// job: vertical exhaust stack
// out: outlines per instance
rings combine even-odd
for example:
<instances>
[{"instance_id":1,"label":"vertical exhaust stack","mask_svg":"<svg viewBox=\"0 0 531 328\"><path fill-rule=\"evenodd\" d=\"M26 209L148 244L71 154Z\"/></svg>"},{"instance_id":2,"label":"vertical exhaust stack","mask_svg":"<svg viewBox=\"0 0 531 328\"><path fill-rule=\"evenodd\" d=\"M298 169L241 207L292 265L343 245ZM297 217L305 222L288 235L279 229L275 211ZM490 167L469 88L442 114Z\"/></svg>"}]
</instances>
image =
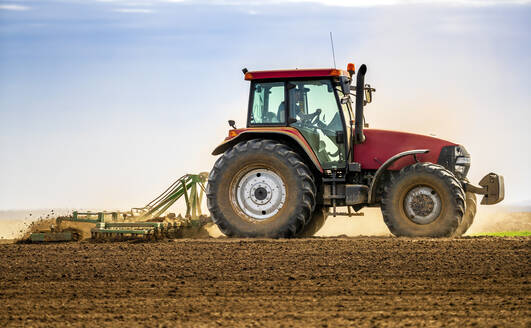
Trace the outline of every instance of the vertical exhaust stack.
<instances>
[{"instance_id":1,"label":"vertical exhaust stack","mask_svg":"<svg viewBox=\"0 0 531 328\"><path fill-rule=\"evenodd\" d=\"M356 89L355 119L355 144L360 144L365 141L365 137L363 133L364 121L363 115L364 103L364 79L367 69L366 65L364 63L359 69L357 74Z\"/></svg>"}]
</instances>

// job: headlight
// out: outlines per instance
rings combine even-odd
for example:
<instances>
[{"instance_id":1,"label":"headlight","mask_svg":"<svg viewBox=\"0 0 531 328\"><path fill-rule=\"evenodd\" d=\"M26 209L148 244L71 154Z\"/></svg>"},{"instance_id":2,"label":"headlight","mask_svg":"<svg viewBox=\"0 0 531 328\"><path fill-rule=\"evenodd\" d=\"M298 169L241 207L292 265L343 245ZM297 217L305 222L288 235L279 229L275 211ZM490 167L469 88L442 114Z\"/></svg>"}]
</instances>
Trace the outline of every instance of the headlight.
<instances>
[{"instance_id":1,"label":"headlight","mask_svg":"<svg viewBox=\"0 0 531 328\"><path fill-rule=\"evenodd\" d=\"M469 157L459 156L461 157L457 157L456 160L455 164L459 166L460 165L470 165L471 161L470 157Z\"/></svg>"},{"instance_id":2,"label":"headlight","mask_svg":"<svg viewBox=\"0 0 531 328\"><path fill-rule=\"evenodd\" d=\"M463 179L465 178L468 172L470 166L471 160L469 153L466 150L463 146L456 146L455 149L455 155L456 153L454 168L454 173L458 178Z\"/></svg>"}]
</instances>

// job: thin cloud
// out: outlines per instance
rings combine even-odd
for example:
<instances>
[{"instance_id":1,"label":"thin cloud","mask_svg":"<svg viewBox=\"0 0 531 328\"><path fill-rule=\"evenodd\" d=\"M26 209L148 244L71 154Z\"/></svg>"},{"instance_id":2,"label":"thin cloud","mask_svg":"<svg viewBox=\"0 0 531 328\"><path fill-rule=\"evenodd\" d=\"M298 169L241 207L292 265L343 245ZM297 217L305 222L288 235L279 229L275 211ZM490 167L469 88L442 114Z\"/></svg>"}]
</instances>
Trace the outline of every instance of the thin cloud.
<instances>
[{"instance_id":1,"label":"thin cloud","mask_svg":"<svg viewBox=\"0 0 531 328\"><path fill-rule=\"evenodd\" d=\"M23 11L31 9L30 7L26 6L11 4L1 4L0 6L0 10L4 10L19 11Z\"/></svg>"},{"instance_id":2,"label":"thin cloud","mask_svg":"<svg viewBox=\"0 0 531 328\"><path fill-rule=\"evenodd\" d=\"M147 14L155 12L151 9L141 8L119 8L112 11L123 13L136 13Z\"/></svg>"},{"instance_id":3,"label":"thin cloud","mask_svg":"<svg viewBox=\"0 0 531 328\"><path fill-rule=\"evenodd\" d=\"M290 3L311 3L329 6L348 7L369 7L386 6L409 5L417 5L421 4L428 5L470 6L474 7L485 6L508 5L527 5L531 4L531 0L95 0L96 2L107 3L114 3L128 6L147 5L151 5L167 3L189 3L213 5L227 5L231 6L246 5L258 6L261 5L274 5Z\"/></svg>"},{"instance_id":4,"label":"thin cloud","mask_svg":"<svg viewBox=\"0 0 531 328\"><path fill-rule=\"evenodd\" d=\"M464 6L483 6L506 5L514 4L519 5L531 4L531 0L275 0L271 1L261 0L249 0L245 1L239 0L227 0L217 1L207 0L206 2L213 4L240 5L251 4L256 5L260 5L288 3L315 3L329 6L352 7L367 7L386 6L409 5L415 5L424 4L428 5L432 4L437 5Z\"/></svg>"},{"instance_id":5,"label":"thin cloud","mask_svg":"<svg viewBox=\"0 0 531 328\"><path fill-rule=\"evenodd\" d=\"M117 4L129 6L150 6L154 4L165 3L171 3L192 2L188 0L95 0L95 2L104 3ZM204 1L194 1L197 2L205 3Z\"/></svg>"},{"instance_id":6,"label":"thin cloud","mask_svg":"<svg viewBox=\"0 0 531 328\"><path fill-rule=\"evenodd\" d=\"M315 3L330 6L353 7L369 7L382 6L405 5L431 4L461 6L485 6L516 4L518 5L531 4L531 0L200 0L195 2L217 5L265 5L289 3ZM148 1L161 3L168 2L192 2L192 0L146 0Z\"/></svg>"}]
</instances>

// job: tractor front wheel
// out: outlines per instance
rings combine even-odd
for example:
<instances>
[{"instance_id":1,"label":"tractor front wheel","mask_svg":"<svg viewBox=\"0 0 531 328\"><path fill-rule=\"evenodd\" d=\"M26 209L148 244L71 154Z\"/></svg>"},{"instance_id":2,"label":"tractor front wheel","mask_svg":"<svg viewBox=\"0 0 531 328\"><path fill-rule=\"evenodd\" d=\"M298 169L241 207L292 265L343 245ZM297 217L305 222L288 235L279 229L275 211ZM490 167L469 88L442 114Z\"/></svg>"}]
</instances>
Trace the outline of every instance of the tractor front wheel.
<instances>
[{"instance_id":1,"label":"tractor front wheel","mask_svg":"<svg viewBox=\"0 0 531 328\"><path fill-rule=\"evenodd\" d=\"M477 210L477 202L476 195L470 192L466 192L466 209L462 221L455 232L455 236L457 237L461 236L466 233L466 232L472 224Z\"/></svg>"},{"instance_id":2,"label":"tractor front wheel","mask_svg":"<svg viewBox=\"0 0 531 328\"><path fill-rule=\"evenodd\" d=\"M428 163L417 163L402 169L398 175L391 178L391 183L385 187L382 202L382 212L385 222L392 233L396 236L419 237L449 237L453 235L461 222L465 209L465 194L459 182L451 172L439 165Z\"/></svg>"},{"instance_id":3,"label":"tractor front wheel","mask_svg":"<svg viewBox=\"0 0 531 328\"><path fill-rule=\"evenodd\" d=\"M300 156L287 146L274 140L253 139L239 143L224 153L216 162L209 176L207 188L207 204L213 220L225 235L237 237L269 237L273 238L294 237L301 231L311 216L315 206L315 199L316 189L311 172Z\"/></svg>"}]
</instances>

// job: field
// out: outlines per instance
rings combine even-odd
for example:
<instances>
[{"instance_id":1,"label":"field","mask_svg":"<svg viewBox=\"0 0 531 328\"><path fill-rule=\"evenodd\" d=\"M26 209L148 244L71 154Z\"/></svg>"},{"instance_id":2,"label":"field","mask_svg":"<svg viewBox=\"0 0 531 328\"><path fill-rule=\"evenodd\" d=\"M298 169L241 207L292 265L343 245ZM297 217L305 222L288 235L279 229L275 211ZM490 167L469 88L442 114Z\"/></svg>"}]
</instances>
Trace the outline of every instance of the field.
<instances>
[{"instance_id":1,"label":"field","mask_svg":"<svg viewBox=\"0 0 531 328\"><path fill-rule=\"evenodd\" d=\"M531 231L505 231L507 232L502 232L484 233L480 233L473 235L476 236L488 236L507 237L526 237L531 236Z\"/></svg>"},{"instance_id":2,"label":"field","mask_svg":"<svg viewBox=\"0 0 531 328\"><path fill-rule=\"evenodd\" d=\"M245 327L264 326L306 327L421 326L449 327L478 326L494 326L529 327L531 323L530 253L531 241L530 237L482 237L432 240L380 237L362 238L317 238L294 240L243 240L225 239L181 240L152 243L93 243L89 242L39 245L16 244L0 245L0 326L182 326L186 327L211 326Z\"/></svg>"}]
</instances>

